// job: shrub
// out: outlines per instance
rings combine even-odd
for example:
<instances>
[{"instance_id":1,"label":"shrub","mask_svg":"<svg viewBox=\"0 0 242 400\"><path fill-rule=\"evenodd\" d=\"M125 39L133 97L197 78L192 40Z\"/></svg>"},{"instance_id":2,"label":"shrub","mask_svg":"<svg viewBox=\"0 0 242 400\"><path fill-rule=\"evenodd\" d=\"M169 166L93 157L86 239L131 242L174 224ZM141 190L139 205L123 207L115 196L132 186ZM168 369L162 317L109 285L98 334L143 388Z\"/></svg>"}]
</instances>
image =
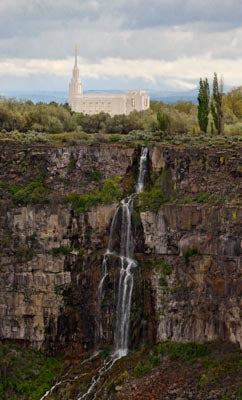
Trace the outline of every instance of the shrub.
<instances>
[{"instance_id":1,"label":"shrub","mask_svg":"<svg viewBox=\"0 0 242 400\"><path fill-rule=\"evenodd\" d=\"M157 114L157 118L159 126L159 127L161 130L162 131L166 131L168 128L170 123L168 115L160 111L159 110Z\"/></svg>"},{"instance_id":2,"label":"shrub","mask_svg":"<svg viewBox=\"0 0 242 400\"><path fill-rule=\"evenodd\" d=\"M163 274L167 276L170 276L172 274L172 270L170 264L163 258L157 258L156 260L156 264L159 269L162 273Z\"/></svg>"},{"instance_id":3,"label":"shrub","mask_svg":"<svg viewBox=\"0 0 242 400\"><path fill-rule=\"evenodd\" d=\"M52 357L47 357L42 353L36 350L30 349L26 349L16 346L12 347L5 345L0 345L0 351L1 359L4 366L3 373L1 377L0 390L0 399L24 399L39 400L52 385L55 378L60 374L63 363L59 360Z\"/></svg>"},{"instance_id":4,"label":"shrub","mask_svg":"<svg viewBox=\"0 0 242 400\"><path fill-rule=\"evenodd\" d=\"M102 173L98 170L94 169L94 170L88 173L88 177L87 177L89 181L100 182L102 179Z\"/></svg>"},{"instance_id":5,"label":"shrub","mask_svg":"<svg viewBox=\"0 0 242 400\"><path fill-rule=\"evenodd\" d=\"M158 352L161 354L168 354L171 360L177 360L188 361L197 358L202 357L208 354L208 350L205 344L198 344L193 342L185 343L169 342L165 342L158 345Z\"/></svg>"},{"instance_id":6,"label":"shrub","mask_svg":"<svg viewBox=\"0 0 242 400\"><path fill-rule=\"evenodd\" d=\"M135 367L133 372L133 376L137 378L142 377L142 376L151 372L151 367L148 365L142 364L140 361Z\"/></svg>"},{"instance_id":7,"label":"shrub","mask_svg":"<svg viewBox=\"0 0 242 400\"><path fill-rule=\"evenodd\" d=\"M110 134L109 138L111 142L111 143L115 143L120 141L122 137L121 135L117 134Z\"/></svg>"},{"instance_id":8,"label":"shrub","mask_svg":"<svg viewBox=\"0 0 242 400\"><path fill-rule=\"evenodd\" d=\"M86 249L84 247L80 247L79 250L79 255L84 256L88 254Z\"/></svg>"},{"instance_id":9,"label":"shrub","mask_svg":"<svg viewBox=\"0 0 242 400\"><path fill-rule=\"evenodd\" d=\"M154 366L152 367L159 366L161 363L161 361L159 356L153 355L155 356L151 356L149 360L151 365Z\"/></svg>"},{"instance_id":10,"label":"shrub","mask_svg":"<svg viewBox=\"0 0 242 400\"><path fill-rule=\"evenodd\" d=\"M196 201L200 203L205 203L209 200L210 196L210 194L208 193L201 193L203 194L198 194L200 195L196 196Z\"/></svg>"},{"instance_id":11,"label":"shrub","mask_svg":"<svg viewBox=\"0 0 242 400\"><path fill-rule=\"evenodd\" d=\"M28 204L42 204L46 202L47 200L48 189L47 188L42 182L38 182L36 181L18 189L19 188L12 189L14 188L10 188L11 193L12 191L14 201L17 203Z\"/></svg>"},{"instance_id":12,"label":"shrub","mask_svg":"<svg viewBox=\"0 0 242 400\"><path fill-rule=\"evenodd\" d=\"M124 383L128 378L129 380L129 375L128 371L125 370L124 372L119 375L115 382L115 385L120 385Z\"/></svg>"},{"instance_id":13,"label":"shrub","mask_svg":"<svg viewBox=\"0 0 242 400\"><path fill-rule=\"evenodd\" d=\"M138 211L134 210L132 214L132 218L135 225L137 227L141 226L142 224L140 213Z\"/></svg>"},{"instance_id":14,"label":"shrub","mask_svg":"<svg viewBox=\"0 0 242 400\"><path fill-rule=\"evenodd\" d=\"M199 255L201 254L197 248L186 248L183 253L183 256L186 264L190 263L189 262L190 257L194 256L195 255Z\"/></svg>"},{"instance_id":15,"label":"shrub","mask_svg":"<svg viewBox=\"0 0 242 400\"><path fill-rule=\"evenodd\" d=\"M68 169L67 167L68 171L68 174L72 173L75 169L76 167L76 161L75 159L71 157L69 162L68 165Z\"/></svg>"},{"instance_id":16,"label":"shrub","mask_svg":"<svg viewBox=\"0 0 242 400\"><path fill-rule=\"evenodd\" d=\"M113 177L115 178L110 178L105 181L102 187L91 192L86 194L82 195L76 192L70 194L66 197L66 201L71 203L78 213L84 213L88 211L90 207L95 206L99 204L112 204L113 202L120 201L122 197L123 193L122 188L120 184L121 178L119 177Z\"/></svg>"},{"instance_id":17,"label":"shrub","mask_svg":"<svg viewBox=\"0 0 242 400\"><path fill-rule=\"evenodd\" d=\"M40 133L33 130L25 132L19 132L18 130L14 130L9 132L5 131L1 131L0 134L0 139L6 139L20 142L24 144L39 143L47 143L49 140L45 134L46 133Z\"/></svg>"},{"instance_id":18,"label":"shrub","mask_svg":"<svg viewBox=\"0 0 242 400\"><path fill-rule=\"evenodd\" d=\"M139 194L140 206L141 211L151 211L155 213L159 211L161 205L168 201L168 197L165 196L163 191L162 189L157 187L153 187L151 190L147 190L142 192Z\"/></svg>"},{"instance_id":19,"label":"shrub","mask_svg":"<svg viewBox=\"0 0 242 400\"><path fill-rule=\"evenodd\" d=\"M209 379L207 375L206 374L202 374L198 382L198 385L202 387L202 386L206 385L209 381Z\"/></svg>"},{"instance_id":20,"label":"shrub","mask_svg":"<svg viewBox=\"0 0 242 400\"><path fill-rule=\"evenodd\" d=\"M64 255L69 255L71 253L72 249L71 247L61 246L60 247L54 248L52 248L51 252L53 256Z\"/></svg>"},{"instance_id":21,"label":"shrub","mask_svg":"<svg viewBox=\"0 0 242 400\"><path fill-rule=\"evenodd\" d=\"M22 247L18 248L15 254L16 260L17 263L21 263L30 261L34 256L35 254L34 250L31 248L25 247Z\"/></svg>"}]
</instances>

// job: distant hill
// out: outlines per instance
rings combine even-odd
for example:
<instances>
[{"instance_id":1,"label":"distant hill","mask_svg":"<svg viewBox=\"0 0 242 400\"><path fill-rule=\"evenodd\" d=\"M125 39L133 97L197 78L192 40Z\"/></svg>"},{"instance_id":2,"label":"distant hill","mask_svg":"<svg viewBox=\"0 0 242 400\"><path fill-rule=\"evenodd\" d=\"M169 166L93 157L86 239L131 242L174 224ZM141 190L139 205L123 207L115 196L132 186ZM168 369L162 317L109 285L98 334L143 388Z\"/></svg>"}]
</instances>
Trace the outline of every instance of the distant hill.
<instances>
[{"instance_id":1,"label":"distant hill","mask_svg":"<svg viewBox=\"0 0 242 400\"><path fill-rule=\"evenodd\" d=\"M19 100L30 100L35 103L40 102L49 103L53 101L62 104L67 102L68 96L67 92L63 91L8 91L0 92L0 96L11 98L15 98ZM152 100L163 101L163 102L172 104L182 100L186 101L190 101L194 103L197 103L198 88L186 91L164 91L160 90L158 91L146 89L149 93ZM125 93L121 90L110 90L106 91L102 90L89 90L84 93ZM225 88L225 92L231 89L229 88Z\"/></svg>"}]
</instances>

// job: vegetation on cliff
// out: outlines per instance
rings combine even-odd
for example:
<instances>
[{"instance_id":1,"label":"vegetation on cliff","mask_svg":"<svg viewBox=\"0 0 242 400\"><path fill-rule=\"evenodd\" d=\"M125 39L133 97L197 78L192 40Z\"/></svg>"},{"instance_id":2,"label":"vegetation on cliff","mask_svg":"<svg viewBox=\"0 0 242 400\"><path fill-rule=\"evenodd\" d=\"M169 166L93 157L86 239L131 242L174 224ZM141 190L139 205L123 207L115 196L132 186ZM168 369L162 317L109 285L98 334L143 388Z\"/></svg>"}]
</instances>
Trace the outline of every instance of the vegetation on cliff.
<instances>
[{"instance_id":1,"label":"vegetation on cliff","mask_svg":"<svg viewBox=\"0 0 242 400\"><path fill-rule=\"evenodd\" d=\"M47 196L49 192L48 188L42 180L38 181L34 181L26 185L13 183L11 184L0 182L0 188L8 191L12 196L13 202L16 204L21 204L25 205L30 204L44 204L47 200Z\"/></svg>"},{"instance_id":2,"label":"vegetation on cliff","mask_svg":"<svg viewBox=\"0 0 242 400\"><path fill-rule=\"evenodd\" d=\"M115 178L110 178L106 180L100 189L96 189L86 194L80 194L76 192L71 193L67 196L65 200L73 205L73 206L78 213L84 213L88 211L92 206L96 206L99 204L110 204L115 202L119 202L122 198L123 192L121 185L121 177L113 177Z\"/></svg>"},{"instance_id":3,"label":"vegetation on cliff","mask_svg":"<svg viewBox=\"0 0 242 400\"><path fill-rule=\"evenodd\" d=\"M0 355L1 359L0 368L0 400L15 400L24 399L39 400L43 395L51 386L54 380L61 372L63 368L63 360L59 357L49 357L37 350L20 346L11 346L2 344L0 347Z\"/></svg>"},{"instance_id":4,"label":"vegetation on cliff","mask_svg":"<svg viewBox=\"0 0 242 400\"><path fill-rule=\"evenodd\" d=\"M183 343L170 342L166 341L153 346L149 345L132 351L125 357L117 361L108 373L103 375L98 386L98 396L99 400L114 399L122 400L159 399L162 392L162 398L173 399L173 397L209 400L218 398L222 400L240 400L242 393L240 377L241 373L241 353L235 345L224 343L212 343L198 344L193 342ZM26 349L15 346L2 345L0 349L2 358L0 385L0 399L19 400L38 400L50 387L57 375L63 372L63 366L60 359L45 356L36 350ZM65 370L66 376L62 384L58 385L49 397L51 400L75 398L85 392L89 386L91 378L103 364L104 358L108 358L108 349L85 363L85 373L83 373L83 362L70 361L71 368Z\"/></svg>"},{"instance_id":5,"label":"vegetation on cliff","mask_svg":"<svg viewBox=\"0 0 242 400\"><path fill-rule=\"evenodd\" d=\"M147 189L140 193L138 197L139 199L139 205L140 211L152 211L156 213L159 211L161 205L172 200L174 196L175 192L173 185L170 168L166 167L162 169L160 174L154 172L151 176L150 184Z\"/></svg>"}]
</instances>

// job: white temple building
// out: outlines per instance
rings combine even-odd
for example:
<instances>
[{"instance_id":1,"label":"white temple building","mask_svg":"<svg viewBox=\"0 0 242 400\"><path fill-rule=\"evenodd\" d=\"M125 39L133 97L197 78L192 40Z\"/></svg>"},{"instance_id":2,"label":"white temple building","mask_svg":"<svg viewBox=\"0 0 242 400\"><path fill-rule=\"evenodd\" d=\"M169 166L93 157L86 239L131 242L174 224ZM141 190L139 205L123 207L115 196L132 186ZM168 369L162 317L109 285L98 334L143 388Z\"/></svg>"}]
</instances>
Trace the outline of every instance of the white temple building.
<instances>
[{"instance_id":1,"label":"white temple building","mask_svg":"<svg viewBox=\"0 0 242 400\"><path fill-rule=\"evenodd\" d=\"M148 93L143 90L131 90L126 94L83 94L83 87L81 82L77 60L77 48L75 51L75 63L71 80L69 87L69 104L72 111L78 112L91 115L103 112L110 114L111 116L124 114L127 115L134 111L141 111L149 109L150 105L150 99Z\"/></svg>"}]
</instances>

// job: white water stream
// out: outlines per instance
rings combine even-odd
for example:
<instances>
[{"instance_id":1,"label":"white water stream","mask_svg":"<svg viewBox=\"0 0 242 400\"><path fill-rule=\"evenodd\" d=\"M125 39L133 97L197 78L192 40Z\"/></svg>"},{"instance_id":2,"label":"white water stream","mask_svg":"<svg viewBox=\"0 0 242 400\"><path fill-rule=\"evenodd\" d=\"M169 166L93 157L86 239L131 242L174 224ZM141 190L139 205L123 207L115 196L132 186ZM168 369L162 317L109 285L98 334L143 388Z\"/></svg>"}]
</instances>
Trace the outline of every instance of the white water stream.
<instances>
[{"instance_id":1,"label":"white water stream","mask_svg":"<svg viewBox=\"0 0 242 400\"><path fill-rule=\"evenodd\" d=\"M133 202L137 194L141 192L144 188L147 166L148 148L142 148L139 166L139 172L135 192L122 200L115 212L111 225L108 247L104 255L103 262L103 274L98 289L98 300L101 309L101 302L103 298L104 285L105 281L108 276L108 260L110 256L114 256L118 259L120 267L120 272L118 288L116 314L116 322L114 336L114 351L110 358L105 360L102 366L93 377L90 385L87 391L82 395L78 395L77 400L86 400L93 391L100 381L103 375L110 370L116 361L127 355L129 342L130 315L132 295L134 281L133 276L134 269L137 265L137 261L133 258L134 244L134 240L132 232L132 222ZM44 400L48 395L52 393L56 386L58 386L64 381L60 381L49 390L40 400ZM117 250L117 244L114 240L117 230L120 236L119 249ZM102 336L102 327L99 323L99 335ZM92 398L95 399L98 392L95 392Z\"/></svg>"},{"instance_id":2,"label":"white water stream","mask_svg":"<svg viewBox=\"0 0 242 400\"><path fill-rule=\"evenodd\" d=\"M128 354L128 346L130 319L131 302L133 287L133 271L137 264L133 257L134 244L134 240L132 232L132 221L133 203L135 196L143 190L145 181L145 176L147 169L147 164L148 148L142 148L139 166L139 172L135 192L126 198L123 199L116 210L112 221L108 247L105 253L103 261L103 276L100 282L98 290L98 298L100 303L102 301L104 285L105 280L108 275L107 265L108 257L114 254L117 258L121 267L118 288L118 296L116 312L116 323L114 337L114 357L120 358ZM114 236L118 229L120 233L120 240L119 249L114 248Z\"/></svg>"}]
</instances>

